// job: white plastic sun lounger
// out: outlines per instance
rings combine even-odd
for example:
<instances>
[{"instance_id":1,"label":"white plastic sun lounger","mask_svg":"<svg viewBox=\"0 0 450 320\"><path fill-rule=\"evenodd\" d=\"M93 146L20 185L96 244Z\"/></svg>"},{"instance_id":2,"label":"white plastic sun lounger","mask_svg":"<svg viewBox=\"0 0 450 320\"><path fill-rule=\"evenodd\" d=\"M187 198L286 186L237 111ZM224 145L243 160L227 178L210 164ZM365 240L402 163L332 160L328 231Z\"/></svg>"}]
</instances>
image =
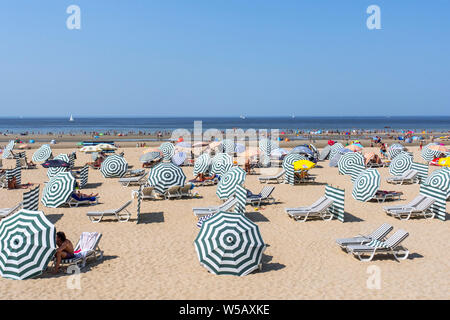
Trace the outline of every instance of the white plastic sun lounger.
<instances>
[{"instance_id":1,"label":"white plastic sun lounger","mask_svg":"<svg viewBox=\"0 0 450 320\"><path fill-rule=\"evenodd\" d=\"M95 232L83 232L80 237L79 241L74 249L75 252L80 251L79 253L75 253L75 257L71 259L61 259L61 265L76 265L81 267L81 268L85 267L86 263L88 259L93 258L96 260L101 260L103 257L103 252L98 245L103 234Z\"/></svg>"},{"instance_id":2,"label":"white plastic sun lounger","mask_svg":"<svg viewBox=\"0 0 450 320\"><path fill-rule=\"evenodd\" d=\"M400 245L404 239L406 239L409 235L409 233L401 229L396 232L384 242L380 241L374 240L366 244L352 245L348 245L346 248L347 252L352 254L357 257L362 261L366 262L371 261L376 254L381 253L389 254L393 254L396 260L404 260L409 256L409 251L405 248ZM370 257L365 257L368 255Z\"/></svg>"},{"instance_id":3,"label":"white plastic sun lounger","mask_svg":"<svg viewBox=\"0 0 450 320\"><path fill-rule=\"evenodd\" d=\"M127 177L123 177L119 179L119 183L123 185L122 186L128 187L129 185L136 184L140 184L146 176L148 174L144 173L143 175L139 176Z\"/></svg>"},{"instance_id":4,"label":"white plastic sun lounger","mask_svg":"<svg viewBox=\"0 0 450 320\"><path fill-rule=\"evenodd\" d=\"M383 224L370 234L365 236L363 235L359 235L354 237L348 238L341 238L336 240L336 243L342 248L344 248L349 245L364 244L365 244L373 240L383 241L387 235L388 234L392 231L393 227L389 224L387 223L383 223Z\"/></svg>"},{"instance_id":5,"label":"white plastic sun lounger","mask_svg":"<svg viewBox=\"0 0 450 320\"><path fill-rule=\"evenodd\" d=\"M266 176L258 177L259 182L262 183L266 183L270 182L281 183L283 180L283 178L282 178L285 173L285 170L281 170L277 175L271 176Z\"/></svg>"},{"instance_id":6,"label":"white plastic sun lounger","mask_svg":"<svg viewBox=\"0 0 450 320\"><path fill-rule=\"evenodd\" d=\"M258 207L263 203L273 203L275 202L275 198L271 195L275 188L276 187L270 186L264 186L258 196L248 197L247 200L247 204L255 205Z\"/></svg>"},{"instance_id":7,"label":"white plastic sun lounger","mask_svg":"<svg viewBox=\"0 0 450 320\"><path fill-rule=\"evenodd\" d=\"M428 197L424 196L425 195L417 195L413 200L406 204L401 205L389 206L384 206L383 209L386 212L390 210L397 209L399 209L407 207L415 207L421 202Z\"/></svg>"},{"instance_id":8,"label":"white plastic sun lounger","mask_svg":"<svg viewBox=\"0 0 450 320\"><path fill-rule=\"evenodd\" d=\"M7 217L12 214L20 208L22 207L23 202L21 202L16 205L10 208L0 208L0 220Z\"/></svg>"},{"instance_id":9,"label":"white plastic sun lounger","mask_svg":"<svg viewBox=\"0 0 450 320\"><path fill-rule=\"evenodd\" d=\"M393 176L386 178L387 183L398 184L411 183L416 183L418 180L418 171L416 170L411 169L406 171L400 176Z\"/></svg>"},{"instance_id":10,"label":"white plastic sun lounger","mask_svg":"<svg viewBox=\"0 0 450 320\"><path fill-rule=\"evenodd\" d=\"M307 207L289 208L285 208L285 212L289 215L289 217L302 222L306 221L310 217L320 217L324 220L328 221L333 219L333 214L329 212L328 208L329 209L333 203L333 200L324 196L323 196L311 206Z\"/></svg>"},{"instance_id":11,"label":"white plastic sun lounger","mask_svg":"<svg viewBox=\"0 0 450 320\"><path fill-rule=\"evenodd\" d=\"M386 211L387 214L400 219L401 220L409 220L413 216L419 217L423 217L427 219L433 219L435 215L431 208L435 201L435 199L426 196L423 200L416 205L411 207L405 206L401 208L392 208Z\"/></svg>"},{"instance_id":12,"label":"white plastic sun lounger","mask_svg":"<svg viewBox=\"0 0 450 320\"><path fill-rule=\"evenodd\" d=\"M195 216L199 217L214 213L216 213L220 211L230 211L234 206L237 202L237 198L232 197L222 204L223 205L217 206L198 208L193 208L193 212Z\"/></svg>"},{"instance_id":13,"label":"white plastic sun lounger","mask_svg":"<svg viewBox=\"0 0 450 320\"><path fill-rule=\"evenodd\" d=\"M132 200L129 200L129 201L119 208L114 210L109 210L92 212L88 212L87 215L92 222L97 223L101 221L105 216L114 217L120 222L125 222L129 220L131 216L131 213L126 209L132 202ZM123 210L126 213L122 213Z\"/></svg>"}]
</instances>

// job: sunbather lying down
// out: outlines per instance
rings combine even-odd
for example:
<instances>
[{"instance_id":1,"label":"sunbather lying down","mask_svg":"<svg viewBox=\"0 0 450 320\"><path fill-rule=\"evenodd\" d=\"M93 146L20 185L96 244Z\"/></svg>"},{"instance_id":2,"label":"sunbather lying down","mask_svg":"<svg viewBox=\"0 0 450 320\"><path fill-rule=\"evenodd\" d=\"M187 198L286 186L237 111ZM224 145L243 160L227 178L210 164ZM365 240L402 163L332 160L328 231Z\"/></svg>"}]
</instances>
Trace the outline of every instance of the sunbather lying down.
<instances>
[{"instance_id":1,"label":"sunbather lying down","mask_svg":"<svg viewBox=\"0 0 450 320\"><path fill-rule=\"evenodd\" d=\"M200 173L193 179L188 181L191 182L203 182L208 180L212 180L218 177L219 176L215 174L212 176L206 176L202 173Z\"/></svg>"},{"instance_id":2,"label":"sunbather lying down","mask_svg":"<svg viewBox=\"0 0 450 320\"><path fill-rule=\"evenodd\" d=\"M71 197L78 201L95 201L98 195L98 193L96 194L90 193L92 194L84 194L79 191L78 191L71 193Z\"/></svg>"}]
</instances>

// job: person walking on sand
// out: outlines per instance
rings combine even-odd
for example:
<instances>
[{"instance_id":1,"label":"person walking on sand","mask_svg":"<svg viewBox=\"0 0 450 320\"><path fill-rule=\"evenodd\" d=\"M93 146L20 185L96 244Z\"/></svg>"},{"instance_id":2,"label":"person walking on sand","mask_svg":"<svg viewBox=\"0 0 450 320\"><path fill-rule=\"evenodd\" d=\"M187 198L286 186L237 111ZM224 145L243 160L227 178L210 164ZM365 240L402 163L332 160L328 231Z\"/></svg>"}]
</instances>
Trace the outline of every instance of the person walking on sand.
<instances>
[{"instance_id":1,"label":"person walking on sand","mask_svg":"<svg viewBox=\"0 0 450 320\"><path fill-rule=\"evenodd\" d=\"M56 259L55 268L53 272L55 274L59 272L59 270L60 264L62 259L70 259L74 258L74 249L73 245L71 241L67 239L64 232L57 232L56 237L56 243L58 247L55 254Z\"/></svg>"},{"instance_id":2,"label":"person walking on sand","mask_svg":"<svg viewBox=\"0 0 450 320\"><path fill-rule=\"evenodd\" d=\"M423 142L421 141L420 140L419 149L420 150L422 150L423 146Z\"/></svg>"}]
</instances>

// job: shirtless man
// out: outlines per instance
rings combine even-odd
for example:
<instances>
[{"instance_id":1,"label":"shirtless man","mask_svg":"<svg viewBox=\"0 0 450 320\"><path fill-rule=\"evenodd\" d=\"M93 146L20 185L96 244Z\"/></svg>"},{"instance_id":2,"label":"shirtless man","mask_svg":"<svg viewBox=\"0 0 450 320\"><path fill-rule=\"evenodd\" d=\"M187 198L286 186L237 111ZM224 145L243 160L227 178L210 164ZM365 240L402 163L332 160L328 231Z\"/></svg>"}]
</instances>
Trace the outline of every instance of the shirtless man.
<instances>
[{"instance_id":1,"label":"shirtless man","mask_svg":"<svg viewBox=\"0 0 450 320\"><path fill-rule=\"evenodd\" d=\"M57 232L56 239L56 244L58 245L58 249L56 251L56 262L54 271L53 271L56 275L59 271L60 264L62 259L70 259L74 257L74 248L72 242L66 238L64 232Z\"/></svg>"}]
</instances>

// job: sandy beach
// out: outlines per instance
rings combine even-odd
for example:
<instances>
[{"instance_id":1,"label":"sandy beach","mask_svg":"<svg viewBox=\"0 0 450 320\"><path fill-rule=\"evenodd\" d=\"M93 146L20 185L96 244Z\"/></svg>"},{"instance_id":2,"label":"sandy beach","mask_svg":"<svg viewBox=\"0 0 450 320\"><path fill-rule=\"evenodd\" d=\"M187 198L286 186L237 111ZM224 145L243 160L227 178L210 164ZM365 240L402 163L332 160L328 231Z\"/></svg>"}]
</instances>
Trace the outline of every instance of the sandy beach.
<instances>
[{"instance_id":1,"label":"sandy beach","mask_svg":"<svg viewBox=\"0 0 450 320\"><path fill-rule=\"evenodd\" d=\"M330 168L325 160L310 172L317 176L315 184L291 186L277 183L274 193L276 204L264 206L257 210L247 205L246 216L258 225L267 248L264 253L262 270L243 277L212 275L199 264L193 242L199 230L196 225L197 220L192 211L192 207L216 205L222 203L215 194L216 186L198 187L194 189L202 197L185 200L160 200L142 202L141 222L136 224L136 201L131 205L132 219L124 224L109 220L96 224L91 223L86 216L87 211L117 208L131 198L131 191L138 187L123 187L114 179L105 179L98 170L89 170L89 185L83 192L100 193L100 204L89 207L47 209L41 203L39 207L56 227L57 231L64 231L74 245L82 231L96 231L104 234L99 246L105 252L103 261L88 263L81 273L81 289L70 289L67 284L73 277L63 273L56 275L46 273L34 279L19 281L0 278L0 299L384 299L449 299L450 273L448 244L450 240L448 223L437 220L413 219L405 222L388 216L381 209L383 205L375 202L362 203L354 200L351 195L352 184L349 176L338 175L338 168ZM379 258L367 264L343 252L335 243L336 238L369 233L384 222L392 224L395 230L402 228L411 234L403 243L410 251L409 259L398 262L391 257ZM311 204L323 194L326 183L346 189L345 206L348 222L314 220L303 223L292 220L284 213L284 208ZM389 175L388 168L381 168L381 189L402 191L405 195L394 204L407 203L419 193L419 184L396 186L387 184L385 178ZM39 165L37 170L22 170L22 183L42 183L48 180L45 169ZM1 207L9 207L21 201L24 190L2 190L0 194ZM367 289L368 266L378 266L381 271L381 289ZM137 168L142 167L139 158L144 148L122 147L119 151L124 151L127 162ZM262 187L257 178L259 174L269 174L278 169L257 169L257 175L247 175L245 187L257 193ZM89 155L78 152L75 166L79 167L91 160ZM74 147L61 149L55 144L52 148L54 154L74 152ZM422 162L418 148L408 146L408 150L414 152L415 161ZM182 167L187 178L191 180L193 167ZM14 167L14 160L3 160L3 168ZM378 151L377 148L365 148L363 152ZM26 155L30 158L34 150L29 150ZM430 166L430 172L438 168Z\"/></svg>"}]
</instances>

